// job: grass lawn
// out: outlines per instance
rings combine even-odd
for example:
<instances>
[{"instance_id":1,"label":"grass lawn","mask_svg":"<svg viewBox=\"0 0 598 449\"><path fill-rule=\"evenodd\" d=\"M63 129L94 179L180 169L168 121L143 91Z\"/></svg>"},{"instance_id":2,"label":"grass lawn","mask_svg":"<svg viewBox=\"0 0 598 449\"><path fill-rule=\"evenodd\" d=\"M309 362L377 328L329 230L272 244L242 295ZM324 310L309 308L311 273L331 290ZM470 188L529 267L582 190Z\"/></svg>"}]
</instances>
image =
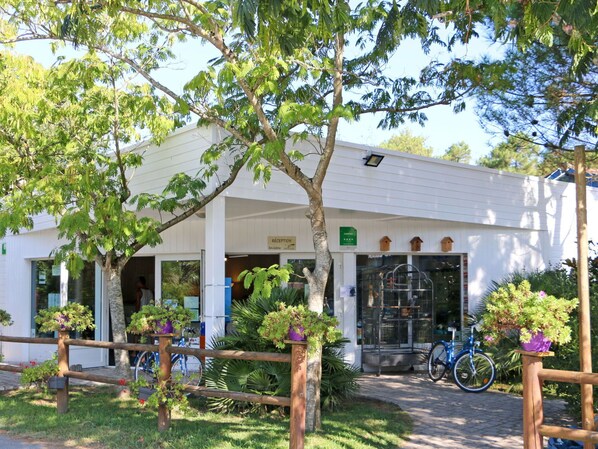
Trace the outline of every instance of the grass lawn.
<instances>
[{"instance_id":1,"label":"grass lawn","mask_svg":"<svg viewBox=\"0 0 598 449\"><path fill-rule=\"evenodd\" d=\"M198 409L187 416L173 415L171 430L161 434L157 432L157 413L138 404L137 400L121 401L114 398L113 390L106 388L71 388L69 412L65 415L57 416L54 396L44 396L32 390L19 390L0 394L0 428L15 435L25 435L43 440L93 448L136 449L146 448L150 449L288 449L288 418L282 418L276 415L254 416L220 415L207 411L202 399L192 400L192 405ZM306 437L306 448L317 449L397 449L412 427L409 417L395 406L359 399L336 411L323 414L323 431Z\"/></svg>"}]
</instances>

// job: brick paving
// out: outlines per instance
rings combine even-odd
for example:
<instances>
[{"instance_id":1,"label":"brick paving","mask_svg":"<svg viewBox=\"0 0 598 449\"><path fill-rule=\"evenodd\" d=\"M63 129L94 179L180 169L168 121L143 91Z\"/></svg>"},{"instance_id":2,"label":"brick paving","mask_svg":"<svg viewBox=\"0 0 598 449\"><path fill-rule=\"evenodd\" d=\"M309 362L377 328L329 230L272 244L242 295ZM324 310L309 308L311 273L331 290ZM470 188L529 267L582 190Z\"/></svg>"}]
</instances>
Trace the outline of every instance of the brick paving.
<instances>
[{"instance_id":1,"label":"brick paving","mask_svg":"<svg viewBox=\"0 0 598 449\"><path fill-rule=\"evenodd\" d=\"M437 383L430 381L426 375L410 375L383 375L379 377L372 375L365 375L360 381L361 395L397 404L412 417L414 426L413 432L404 449L426 448L435 449L513 449L523 447L522 432L522 397L499 392L489 391L478 394L462 392L451 380L444 380ZM561 425L571 425L571 420L566 416L564 401L554 400L544 400L546 421Z\"/></svg>"}]
</instances>

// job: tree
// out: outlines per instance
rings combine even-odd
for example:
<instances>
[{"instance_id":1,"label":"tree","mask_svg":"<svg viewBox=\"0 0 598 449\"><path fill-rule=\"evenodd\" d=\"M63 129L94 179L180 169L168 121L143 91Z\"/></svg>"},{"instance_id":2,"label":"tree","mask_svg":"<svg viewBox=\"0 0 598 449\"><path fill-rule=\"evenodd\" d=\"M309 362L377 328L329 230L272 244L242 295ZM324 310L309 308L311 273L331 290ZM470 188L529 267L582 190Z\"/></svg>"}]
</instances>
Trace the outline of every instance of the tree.
<instances>
[{"instance_id":1,"label":"tree","mask_svg":"<svg viewBox=\"0 0 598 449\"><path fill-rule=\"evenodd\" d=\"M506 141L499 144L491 150L490 154L479 159L477 164L485 167L517 173L532 175L543 175L539 171L539 166L542 158L539 146L533 143L523 134L509 135Z\"/></svg>"},{"instance_id":2,"label":"tree","mask_svg":"<svg viewBox=\"0 0 598 449\"><path fill-rule=\"evenodd\" d=\"M478 110L482 123L488 128L499 127L512 133L525 132L534 141L558 152L564 148L571 148L575 145L584 144L590 149L598 148L597 132L598 128L598 67L594 65L583 72L572 73L573 58L568 52L566 47L556 42L551 48L534 42L524 53L512 48L508 51L504 60L493 64L500 75L499 81L486 89L480 89L478 93Z\"/></svg>"},{"instance_id":3,"label":"tree","mask_svg":"<svg viewBox=\"0 0 598 449\"><path fill-rule=\"evenodd\" d=\"M130 195L131 172L142 164L143 156L135 151L123 151L120 147L138 137L138 132L144 128L150 130L158 143L174 126L172 104L146 85L135 85L130 82L128 66L120 62L108 63L90 55L46 70L29 58L15 57L5 52L0 59L0 129L0 185L3 195L0 204L0 235L33 227L32 217L45 211L57 219L58 236L66 242L55 250L56 260L66 262L75 277L83 267L83 260L95 260L102 268L108 283L108 294L114 342L126 342L125 322L121 282L121 273L128 260L145 245L153 246L161 242L160 233L192 215L232 183L244 161L238 158L231 168L230 176L207 195L203 194L209 174L214 168L208 164L206 170L197 174L178 173L168 184L162 195L148 194ZM122 377L130 377L130 363L127 351L116 351L117 367ZM162 220L138 216L134 209L148 208L161 212Z\"/></svg>"},{"instance_id":4,"label":"tree","mask_svg":"<svg viewBox=\"0 0 598 449\"><path fill-rule=\"evenodd\" d=\"M153 87L171 98L180 112L197 117L200 125L212 124L224 128L231 136L217 149L224 151L236 146L248 151L248 166L254 170L256 178L268 179L273 168L287 175L305 191L309 205L309 218L315 254L315 270L304 270L310 288L309 309L323 312L324 292L332 260L329 249L323 198L323 183L334 152L338 127L340 120L357 120L365 114L382 113L381 127L395 127L407 121L426 122L425 109L440 104L453 104L457 111L464 107L463 98L483 81L484 73L477 75L474 64L468 61L455 60L445 64L433 62L416 78L390 76L384 72L385 65L405 38L419 39L425 52L442 41L427 9L435 2L407 2L403 5L375 1L358 4L344 0L330 1L280 1L234 2L182 0L178 2L159 0L145 3L134 0L88 3L80 0L51 3L40 9L34 0L1 0L0 6L5 12L1 26L4 42L41 39L64 40L126 63ZM181 92L155 73L161 66L175 57L172 46L179 41L186 41L188 46L211 45L220 55L190 79ZM321 348L315 348L308 364L308 406L307 429L319 428L319 389L321 374ZM317 151L302 152L300 143L309 139ZM311 170L301 163L307 156L315 159Z\"/></svg>"},{"instance_id":5,"label":"tree","mask_svg":"<svg viewBox=\"0 0 598 449\"><path fill-rule=\"evenodd\" d=\"M433 148L427 145L425 137L413 135L410 130L404 130L399 134L393 135L393 136L379 145L382 148L428 157L432 157L433 152Z\"/></svg>"},{"instance_id":6,"label":"tree","mask_svg":"<svg viewBox=\"0 0 598 449\"><path fill-rule=\"evenodd\" d=\"M463 141L459 142L451 145L445 152L441 157L441 159L460 163L468 164L471 159L471 150L468 144Z\"/></svg>"}]
</instances>

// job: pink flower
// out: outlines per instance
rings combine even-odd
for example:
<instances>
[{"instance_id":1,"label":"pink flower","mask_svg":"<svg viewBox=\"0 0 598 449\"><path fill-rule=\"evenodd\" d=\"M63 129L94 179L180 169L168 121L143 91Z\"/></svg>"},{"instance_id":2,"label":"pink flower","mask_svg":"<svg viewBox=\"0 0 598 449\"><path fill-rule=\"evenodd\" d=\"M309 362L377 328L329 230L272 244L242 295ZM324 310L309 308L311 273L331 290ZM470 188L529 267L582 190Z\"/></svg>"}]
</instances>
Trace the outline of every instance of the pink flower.
<instances>
[{"instance_id":1,"label":"pink flower","mask_svg":"<svg viewBox=\"0 0 598 449\"><path fill-rule=\"evenodd\" d=\"M37 362L35 361L30 361L30 365L32 366L36 366Z\"/></svg>"},{"instance_id":2,"label":"pink flower","mask_svg":"<svg viewBox=\"0 0 598 449\"><path fill-rule=\"evenodd\" d=\"M540 295L538 296L542 298L546 296L546 292L545 291L540 291L538 294Z\"/></svg>"},{"instance_id":3,"label":"pink flower","mask_svg":"<svg viewBox=\"0 0 598 449\"><path fill-rule=\"evenodd\" d=\"M485 336L484 337L485 341L489 342L490 343L494 341L494 337L490 336L491 335L487 335Z\"/></svg>"},{"instance_id":4,"label":"pink flower","mask_svg":"<svg viewBox=\"0 0 598 449\"><path fill-rule=\"evenodd\" d=\"M120 386L125 386L126 384L126 380L124 378L120 378L118 382Z\"/></svg>"},{"instance_id":5,"label":"pink flower","mask_svg":"<svg viewBox=\"0 0 598 449\"><path fill-rule=\"evenodd\" d=\"M142 405L146 404L145 403L145 400L143 399L139 399L139 403Z\"/></svg>"}]
</instances>

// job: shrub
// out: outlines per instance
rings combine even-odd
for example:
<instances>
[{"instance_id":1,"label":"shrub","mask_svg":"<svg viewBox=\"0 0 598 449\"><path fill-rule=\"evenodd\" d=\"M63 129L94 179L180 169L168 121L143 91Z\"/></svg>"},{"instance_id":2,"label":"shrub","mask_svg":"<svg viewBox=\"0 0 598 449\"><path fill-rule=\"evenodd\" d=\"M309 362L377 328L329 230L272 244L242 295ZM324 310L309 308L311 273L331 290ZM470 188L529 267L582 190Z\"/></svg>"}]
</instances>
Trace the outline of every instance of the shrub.
<instances>
[{"instance_id":1,"label":"shrub","mask_svg":"<svg viewBox=\"0 0 598 449\"><path fill-rule=\"evenodd\" d=\"M280 363L234 360L213 359L205 371L206 386L223 390L285 396L290 395L290 364ZM278 309L278 303L293 306L304 304L303 296L293 289L282 289L274 288L270 298L255 295L242 302L235 302L232 307L232 322L234 329L231 334L212 342L215 349L244 350L266 352L285 352L275 346L271 341L260 336L258 330L267 314ZM349 365L345 364L340 351L346 340L334 342L323 346L321 400L323 406L333 408L344 399L354 394L358 388L357 381L359 370ZM208 403L213 410L224 412L238 411L247 412L269 410L268 406L235 401L231 399L211 398Z\"/></svg>"},{"instance_id":2,"label":"shrub","mask_svg":"<svg viewBox=\"0 0 598 449\"><path fill-rule=\"evenodd\" d=\"M2 309L0 309L0 325L5 326L9 326L13 324L12 318L10 314L6 311Z\"/></svg>"},{"instance_id":3,"label":"shrub","mask_svg":"<svg viewBox=\"0 0 598 449\"><path fill-rule=\"evenodd\" d=\"M51 358L40 363L30 362L29 366L24 368L20 380L21 384L27 386L34 386L38 389L46 393L48 390L48 381L50 377L57 375L59 371L58 367L56 354Z\"/></svg>"}]
</instances>

